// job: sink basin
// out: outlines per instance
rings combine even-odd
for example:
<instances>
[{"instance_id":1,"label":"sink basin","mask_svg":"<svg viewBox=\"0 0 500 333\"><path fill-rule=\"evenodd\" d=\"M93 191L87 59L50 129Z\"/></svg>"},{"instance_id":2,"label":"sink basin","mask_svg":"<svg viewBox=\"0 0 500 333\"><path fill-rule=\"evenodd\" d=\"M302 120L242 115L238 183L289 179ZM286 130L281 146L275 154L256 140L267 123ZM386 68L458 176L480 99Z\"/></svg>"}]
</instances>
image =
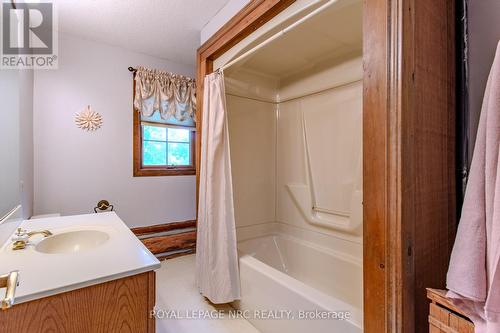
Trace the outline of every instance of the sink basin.
<instances>
[{"instance_id":1,"label":"sink basin","mask_svg":"<svg viewBox=\"0 0 500 333\"><path fill-rule=\"evenodd\" d=\"M36 245L35 250L43 253L54 254L73 253L87 250L95 248L103 244L109 239L109 235L105 232L94 230L80 230L78 231L64 232L44 239Z\"/></svg>"}]
</instances>

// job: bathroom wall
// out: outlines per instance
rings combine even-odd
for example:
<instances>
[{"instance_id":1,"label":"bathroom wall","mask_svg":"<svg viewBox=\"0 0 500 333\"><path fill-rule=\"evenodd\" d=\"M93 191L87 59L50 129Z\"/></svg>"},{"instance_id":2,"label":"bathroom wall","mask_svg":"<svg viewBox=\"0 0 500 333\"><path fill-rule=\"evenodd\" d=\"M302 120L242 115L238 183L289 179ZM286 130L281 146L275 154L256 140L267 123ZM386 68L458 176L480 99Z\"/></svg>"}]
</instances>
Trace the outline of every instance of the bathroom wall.
<instances>
[{"instance_id":1,"label":"bathroom wall","mask_svg":"<svg viewBox=\"0 0 500 333\"><path fill-rule=\"evenodd\" d=\"M0 207L1 216L21 203L22 207L21 217L28 218L32 215L33 205L33 121L33 70L1 70L0 75L0 87L2 104L0 139L2 143L0 151L2 172L0 176L0 197L2 201Z\"/></svg>"},{"instance_id":2,"label":"bathroom wall","mask_svg":"<svg viewBox=\"0 0 500 333\"><path fill-rule=\"evenodd\" d=\"M229 96L227 98L228 118L231 153L235 212L236 226L241 227L275 221L275 186L276 146L276 105L243 97Z\"/></svg>"},{"instance_id":3,"label":"bathroom wall","mask_svg":"<svg viewBox=\"0 0 500 333\"><path fill-rule=\"evenodd\" d=\"M362 58L357 55L323 63L281 80L271 76L252 72L244 68L231 68L226 75L227 107L228 107L236 223L239 233L242 228L270 222L278 222L284 225L335 237L360 244L362 231L362 70ZM349 232L314 224L294 200L287 185L308 185L312 180L317 205L321 208L349 215L349 220L357 222L357 227ZM307 150L303 134L304 124L307 137ZM307 152L310 160L311 174L307 165ZM331 217L330 213L322 217Z\"/></svg>"},{"instance_id":4,"label":"bathroom wall","mask_svg":"<svg viewBox=\"0 0 500 333\"><path fill-rule=\"evenodd\" d=\"M275 221L276 207L275 193L276 179L276 130L277 106L275 102L278 82L274 78L241 69L236 77L226 76L226 101L228 112L228 121L231 155L236 226L239 228L254 225Z\"/></svg>"},{"instance_id":5,"label":"bathroom wall","mask_svg":"<svg viewBox=\"0 0 500 333\"><path fill-rule=\"evenodd\" d=\"M362 82L362 61L360 57L354 57L329 66L321 66L311 71L306 71L290 80L283 80L279 95L281 100L289 100L279 104L279 112L277 136L277 204L276 221L313 231L325 233L361 243L362 223L362 179ZM298 207L286 186L290 184L307 184L313 182L315 201L319 208L346 214L352 223L357 223L357 229L347 233L336 229L313 224ZM307 142L301 137L304 126ZM327 213L324 217L332 216Z\"/></svg>"},{"instance_id":6,"label":"bathroom wall","mask_svg":"<svg viewBox=\"0 0 500 333\"><path fill-rule=\"evenodd\" d=\"M19 74L19 81L20 99L19 103L20 119L20 166L19 170L20 180L20 196L22 208L22 218L27 219L33 215L34 203L34 152L33 129L33 104L34 82L34 70L21 70Z\"/></svg>"},{"instance_id":7,"label":"bathroom wall","mask_svg":"<svg viewBox=\"0 0 500 333\"><path fill-rule=\"evenodd\" d=\"M0 157L1 155L0 166L1 170L0 175L0 218L9 212L20 204L20 189L19 185L20 177L19 171L20 157L20 117L19 106L20 100L19 96L20 92L19 85L19 70L0 70L0 95L2 102L2 110L0 114L0 143Z\"/></svg>"},{"instance_id":8,"label":"bathroom wall","mask_svg":"<svg viewBox=\"0 0 500 333\"><path fill-rule=\"evenodd\" d=\"M249 0L229 0L224 7L220 9L218 13L205 25L201 31L200 39L201 39L200 45L204 43L207 40L216 32L230 19L240 11L246 4L250 2Z\"/></svg>"},{"instance_id":9,"label":"bathroom wall","mask_svg":"<svg viewBox=\"0 0 500 333\"><path fill-rule=\"evenodd\" d=\"M132 177L132 132L133 128L132 97L132 75L126 67L143 65L191 76L196 72L194 68L109 45L60 34L59 49L59 70L36 71L34 79L34 129L35 199L34 214L60 213L64 215L90 213L99 199L107 199L113 204L118 215L131 227L165 223L174 221L195 219L195 176L147 177ZM86 132L76 127L74 120L75 113L82 111L88 104L103 116L104 123L101 129L95 132Z\"/></svg>"},{"instance_id":10,"label":"bathroom wall","mask_svg":"<svg viewBox=\"0 0 500 333\"><path fill-rule=\"evenodd\" d=\"M500 22L497 17L500 12L500 1L496 0L468 0L468 21L469 35L468 39L469 43L469 80L468 84L469 90L469 115L470 122L469 135L470 139L469 150L469 158L471 161L484 92L498 42L500 41Z\"/></svg>"},{"instance_id":11,"label":"bathroom wall","mask_svg":"<svg viewBox=\"0 0 500 333\"><path fill-rule=\"evenodd\" d=\"M1 169L0 180L0 218L20 204L22 206L10 218L0 225L0 244L3 244L19 225L22 220L31 217L33 209L33 132L32 128L33 122L33 70L0 70L0 92L2 103L2 110L0 114L0 142Z\"/></svg>"}]
</instances>

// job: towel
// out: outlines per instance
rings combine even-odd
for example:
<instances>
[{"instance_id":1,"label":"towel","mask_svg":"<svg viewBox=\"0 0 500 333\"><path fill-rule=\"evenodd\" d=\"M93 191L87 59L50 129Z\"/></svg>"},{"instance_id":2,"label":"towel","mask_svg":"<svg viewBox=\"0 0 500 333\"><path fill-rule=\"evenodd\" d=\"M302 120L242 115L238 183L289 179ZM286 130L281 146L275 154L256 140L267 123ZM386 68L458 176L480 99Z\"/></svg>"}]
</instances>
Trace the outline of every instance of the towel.
<instances>
[{"instance_id":1,"label":"towel","mask_svg":"<svg viewBox=\"0 0 500 333\"><path fill-rule=\"evenodd\" d=\"M500 333L500 269L499 265L500 255L500 168L499 158L500 138L500 42L488 80L483 102L474 153L460 221L455 242L451 256L447 279L448 296L467 313L475 325L475 333Z\"/></svg>"}]
</instances>

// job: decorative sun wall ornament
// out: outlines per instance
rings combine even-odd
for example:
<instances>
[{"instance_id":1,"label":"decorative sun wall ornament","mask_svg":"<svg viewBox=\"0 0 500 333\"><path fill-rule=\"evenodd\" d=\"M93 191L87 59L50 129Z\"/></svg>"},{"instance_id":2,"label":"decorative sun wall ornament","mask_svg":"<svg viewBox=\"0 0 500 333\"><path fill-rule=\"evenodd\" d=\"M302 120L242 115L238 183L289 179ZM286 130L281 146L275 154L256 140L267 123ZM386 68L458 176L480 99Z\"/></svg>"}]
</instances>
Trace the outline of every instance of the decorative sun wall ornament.
<instances>
[{"instance_id":1,"label":"decorative sun wall ornament","mask_svg":"<svg viewBox=\"0 0 500 333\"><path fill-rule=\"evenodd\" d=\"M80 113L76 113L75 118L75 122L78 127L84 130L89 131L94 131L98 129L102 126L103 121L102 117L99 113L92 111L89 104L86 109Z\"/></svg>"}]
</instances>

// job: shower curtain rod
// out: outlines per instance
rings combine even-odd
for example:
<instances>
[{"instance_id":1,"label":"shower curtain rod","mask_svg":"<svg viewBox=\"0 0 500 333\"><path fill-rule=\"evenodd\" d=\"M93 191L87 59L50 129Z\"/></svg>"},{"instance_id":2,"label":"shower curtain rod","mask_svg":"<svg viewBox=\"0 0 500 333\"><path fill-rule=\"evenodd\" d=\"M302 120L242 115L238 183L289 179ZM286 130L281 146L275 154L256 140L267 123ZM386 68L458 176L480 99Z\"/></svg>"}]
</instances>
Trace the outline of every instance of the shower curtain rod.
<instances>
[{"instance_id":1,"label":"shower curtain rod","mask_svg":"<svg viewBox=\"0 0 500 333\"><path fill-rule=\"evenodd\" d=\"M279 32L264 41L231 61L222 66L215 71L223 71L238 62L249 56L266 45L289 32L309 19L315 16L329 7L339 0L329 0L328 2L311 12L305 16Z\"/></svg>"}]
</instances>

